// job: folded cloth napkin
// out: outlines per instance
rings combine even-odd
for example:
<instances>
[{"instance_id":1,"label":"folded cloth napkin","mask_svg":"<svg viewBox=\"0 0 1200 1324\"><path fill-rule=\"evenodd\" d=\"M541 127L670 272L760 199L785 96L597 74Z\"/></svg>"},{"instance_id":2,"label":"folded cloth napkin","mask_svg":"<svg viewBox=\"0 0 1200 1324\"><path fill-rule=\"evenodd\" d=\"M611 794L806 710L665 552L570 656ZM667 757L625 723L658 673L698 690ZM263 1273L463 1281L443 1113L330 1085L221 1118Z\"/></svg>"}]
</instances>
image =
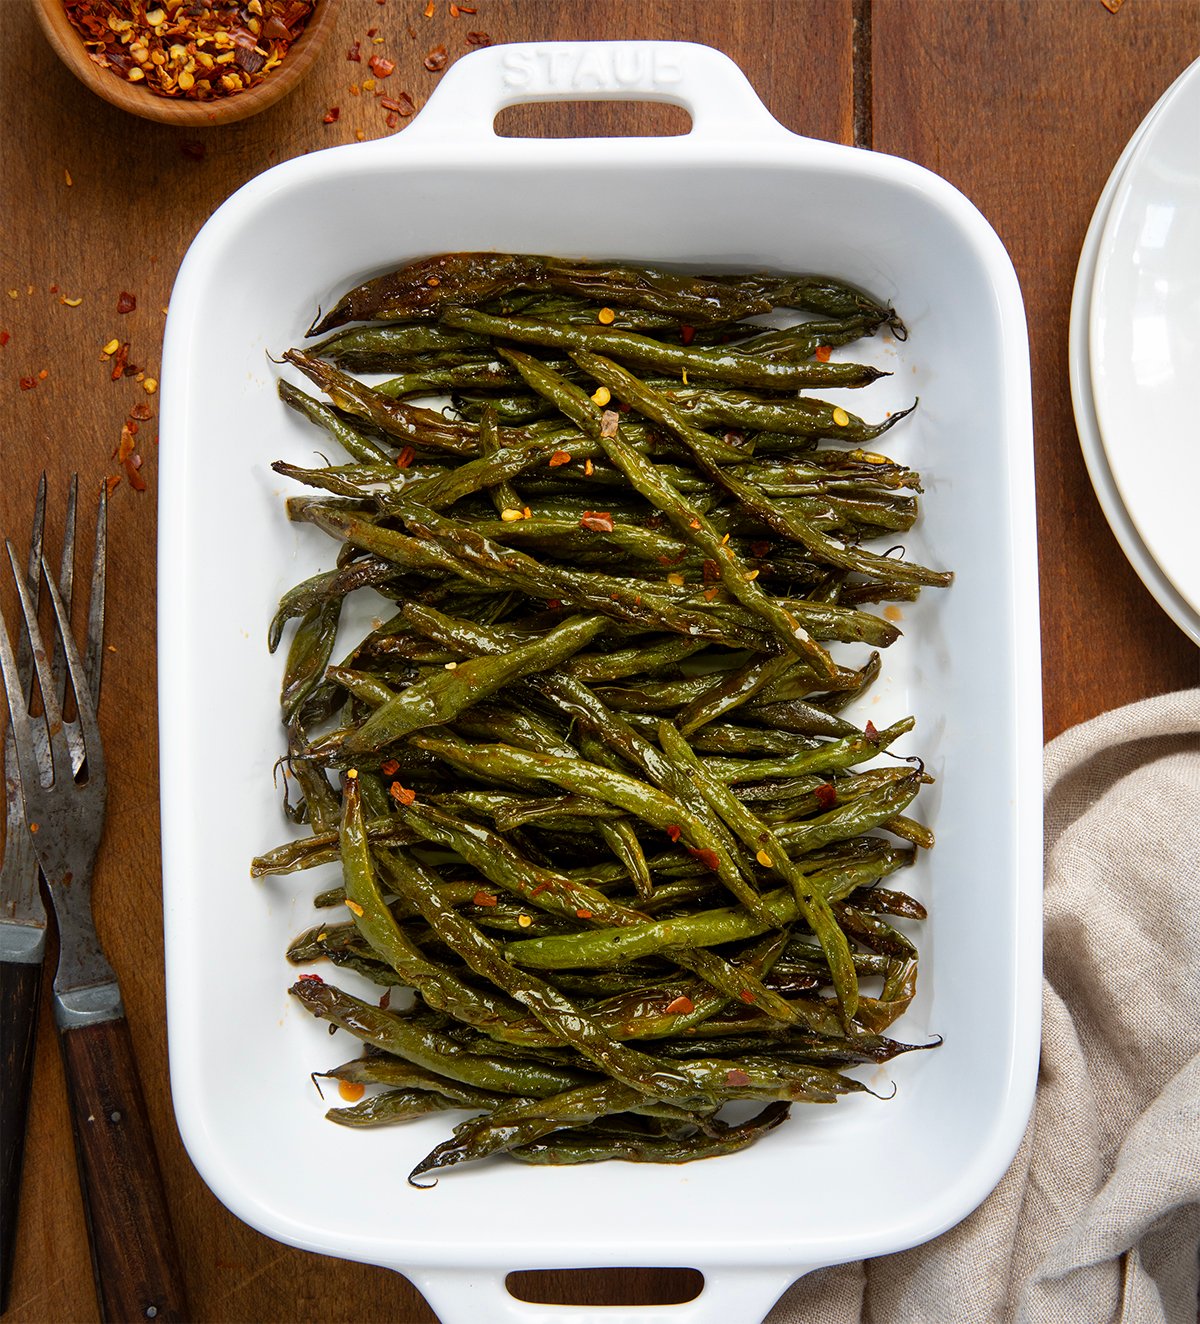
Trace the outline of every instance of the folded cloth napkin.
<instances>
[{"instance_id":1,"label":"folded cloth napkin","mask_svg":"<svg viewBox=\"0 0 1200 1324\"><path fill-rule=\"evenodd\" d=\"M1200 1245L1200 689L1147 700L1099 717L1059 736L1045 750L1045 935L1042 1054L1035 1108L1017 1156L994 1192L968 1219L930 1243L899 1254L822 1270L799 1281L770 1312L767 1324L973 1324L987 1320L1031 1324L1196 1324Z\"/></svg>"}]
</instances>

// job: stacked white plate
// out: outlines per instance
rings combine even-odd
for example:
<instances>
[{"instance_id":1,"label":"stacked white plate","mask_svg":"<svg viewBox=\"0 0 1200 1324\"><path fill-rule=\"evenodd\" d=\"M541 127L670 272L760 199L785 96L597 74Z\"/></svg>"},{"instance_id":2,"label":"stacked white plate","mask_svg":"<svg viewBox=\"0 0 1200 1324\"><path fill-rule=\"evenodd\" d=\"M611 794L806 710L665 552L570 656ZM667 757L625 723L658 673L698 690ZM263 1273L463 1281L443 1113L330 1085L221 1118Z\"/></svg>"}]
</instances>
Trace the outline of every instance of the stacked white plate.
<instances>
[{"instance_id":1,"label":"stacked white plate","mask_svg":"<svg viewBox=\"0 0 1200 1324\"><path fill-rule=\"evenodd\" d=\"M1071 308L1069 360L1073 404L1084 457L1100 503L1117 540L1144 584L1169 616L1195 643L1200 644L1200 269L1200 61L1196 61L1173 83L1136 131L1116 165L1099 200L1082 249Z\"/></svg>"}]
</instances>

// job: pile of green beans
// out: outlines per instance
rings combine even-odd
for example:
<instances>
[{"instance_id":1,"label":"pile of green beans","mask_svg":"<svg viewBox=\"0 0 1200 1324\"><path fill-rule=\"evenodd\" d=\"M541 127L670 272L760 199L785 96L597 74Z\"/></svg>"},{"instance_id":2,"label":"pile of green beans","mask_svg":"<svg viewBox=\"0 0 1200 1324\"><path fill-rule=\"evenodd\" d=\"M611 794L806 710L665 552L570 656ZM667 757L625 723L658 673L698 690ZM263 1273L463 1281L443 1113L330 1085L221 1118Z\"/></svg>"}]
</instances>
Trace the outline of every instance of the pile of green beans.
<instances>
[{"instance_id":1,"label":"pile of green beans","mask_svg":"<svg viewBox=\"0 0 1200 1324\"><path fill-rule=\"evenodd\" d=\"M315 467L274 466L311 490L288 501L289 518L316 526L340 544L335 564L285 593L268 631L272 651L290 634L281 692L288 816L309 831L252 862L257 878L339 862L343 881L315 898L328 919L295 938L288 959L344 966L382 989L377 1005L306 972L290 991L309 1012L361 1040L365 1055L326 1072L349 1102L327 1113L335 1123L369 1128L457 1108L471 1113L411 1171L410 1180L497 1153L525 1163L682 1162L735 1152L780 1124L794 1102L829 1102L867 1087L849 1071L912 1050L885 1033L914 998L919 955L906 929L925 909L890 883L934 838L909 809L929 777L919 759L896 754L914 721L858 727L842 714L880 675L881 652L899 637L896 607L952 576L908 559L894 545L916 522L921 476L873 447L909 410L874 423L806 393L814 387L867 387L880 372L829 352L880 332L905 336L895 310L836 280L816 276L702 275L507 254L441 254L353 289L309 331L327 338L284 356L322 395L281 380L280 397L345 452ZM368 587L393 605L350 645L339 630L348 596ZM752 321L782 307L807 315L785 327ZM761 1105L747 1121L721 1116L736 1099ZM833 655L833 644L866 647L866 657Z\"/></svg>"}]
</instances>

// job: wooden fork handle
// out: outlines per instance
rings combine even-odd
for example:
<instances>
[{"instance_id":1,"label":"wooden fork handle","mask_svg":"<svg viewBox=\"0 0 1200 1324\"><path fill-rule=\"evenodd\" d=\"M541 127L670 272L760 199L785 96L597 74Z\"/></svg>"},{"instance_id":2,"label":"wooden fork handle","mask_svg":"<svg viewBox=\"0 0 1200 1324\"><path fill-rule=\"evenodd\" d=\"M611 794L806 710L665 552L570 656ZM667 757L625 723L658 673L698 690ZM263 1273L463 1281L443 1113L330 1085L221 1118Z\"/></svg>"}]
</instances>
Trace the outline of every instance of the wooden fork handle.
<instances>
[{"instance_id":1,"label":"wooden fork handle","mask_svg":"<svg viewBox=\"0 0 1200 1324\"><path fill-rule=\"evenodd\" d=\"M178 1322L189 1318L178 1252L127 1023L124 1017L60 1030L60 1040L68 1086L84 1202L102 1319L111 1324L148 1320Z\"/></svg>"},{"instance_id":2,"label":"wooden fork handle","mask_svg":"<svg viewBox=\"0 0 1200 1324\"><path fill-rule=\"evenodd\" d=\"M7 1310L13 1263L27 1115L33 1066L42 971L42 961L32 962L0 962L0 1314Z\"/></svg>"}]
</instances>

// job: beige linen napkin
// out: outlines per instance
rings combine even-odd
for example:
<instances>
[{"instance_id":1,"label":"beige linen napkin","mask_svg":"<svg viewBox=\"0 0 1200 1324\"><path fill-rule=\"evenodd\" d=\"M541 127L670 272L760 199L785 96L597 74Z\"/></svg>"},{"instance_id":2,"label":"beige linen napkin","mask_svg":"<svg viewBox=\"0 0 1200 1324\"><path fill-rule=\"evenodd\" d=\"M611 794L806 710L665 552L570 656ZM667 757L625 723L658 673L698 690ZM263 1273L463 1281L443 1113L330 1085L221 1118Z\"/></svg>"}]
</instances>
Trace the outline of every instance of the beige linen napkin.
<instances>
[{"instance_id":1,"label":"beige linen napkin","mask_svg":"<svg viewBox=\"0 0 1200 1324\"><path fill-rule=\"evenodd\" d=\"M992 1195L964 1222L932 1242L903 1253L820 1271L798 1282L772 1310L767 1324L974 1324L985 1321L1031 1324L1196 1324L1200 1241L1200 689L1148 700L1099 717L1058 737L1045 750L1045 951L1041 1066L1034 1114L1014 1162Z\"/></svg>"}]
</instances>

